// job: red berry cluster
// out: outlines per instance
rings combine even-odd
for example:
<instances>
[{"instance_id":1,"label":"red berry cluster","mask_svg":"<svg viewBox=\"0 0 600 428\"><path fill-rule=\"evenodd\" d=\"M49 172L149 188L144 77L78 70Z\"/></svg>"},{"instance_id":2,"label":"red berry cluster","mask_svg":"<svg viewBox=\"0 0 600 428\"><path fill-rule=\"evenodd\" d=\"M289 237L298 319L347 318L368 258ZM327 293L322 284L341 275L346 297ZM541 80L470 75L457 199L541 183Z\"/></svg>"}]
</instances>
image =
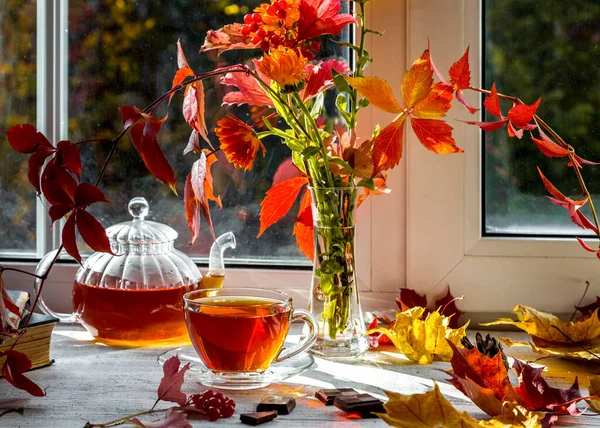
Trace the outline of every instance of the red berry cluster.
<instances>
[{"instance_id":1,"label":"red berry cluster","mask_svg":"<svg viewBox=\"0 0 600 428\"><path fill-rule=\"evenodd\" d=\"M210 421L215 421L221 418L229 418L235 413L235 402L219 392L215 392L211 390L208 390L202 394L193 394L189 397L194 406L200 410L204 411Z\"/></svg>"},{"instance_id":2,"label":"red berry cluster","mask_svg":"<svg viewBox=\"0 0 600 428\"><path fill-rule=\"evenodd\" d=\"M265 31L263 27L263 16L259 13L253 13L244 15L244 24L241 30L242 35L250 38L251 43L258 46L265 52L272 48L276 48L282 45L286 46L289 41L272 31ZM285 20L288 14L287 10L290 4L285 0L277 0L266 8L266 13L270 16Z\"/></svg>"}]
</instances>

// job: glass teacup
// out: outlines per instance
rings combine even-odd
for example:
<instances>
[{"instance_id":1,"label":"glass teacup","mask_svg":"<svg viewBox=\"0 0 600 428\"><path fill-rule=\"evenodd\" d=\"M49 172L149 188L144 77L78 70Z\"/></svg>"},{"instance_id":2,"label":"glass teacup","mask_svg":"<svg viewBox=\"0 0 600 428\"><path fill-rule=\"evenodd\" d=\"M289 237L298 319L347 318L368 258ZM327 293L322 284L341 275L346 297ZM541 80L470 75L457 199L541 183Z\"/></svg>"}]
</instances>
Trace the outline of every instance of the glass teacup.
<instances>
[{"instance_id":1,"label":"glass teacup","mask_svg":"<svg viewBox=\"0 0 600 428\"><path fill-rule=\"evenodd\" d=\"M317 321L312 314L304 310L293 309L291 296L278 291L244 288L223 288L198 290L186 293L184 297L186 322L190 338L199 357L209 370L219 374L234 375L259 374L265 372L272 363L288 359L308 349L316 340ZM288 334L290 323L302 320L309 326L309 333L301 342L288 349L282 349Z\"/></svg>"}]
</instances>

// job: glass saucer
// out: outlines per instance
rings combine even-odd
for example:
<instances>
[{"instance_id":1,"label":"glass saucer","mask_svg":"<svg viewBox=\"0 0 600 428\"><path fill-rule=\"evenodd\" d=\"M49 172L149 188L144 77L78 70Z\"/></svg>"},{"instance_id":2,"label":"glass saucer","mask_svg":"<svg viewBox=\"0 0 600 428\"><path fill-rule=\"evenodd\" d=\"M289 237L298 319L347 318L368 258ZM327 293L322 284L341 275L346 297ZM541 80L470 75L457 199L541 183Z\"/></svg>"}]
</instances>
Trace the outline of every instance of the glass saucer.
<instances>
[{"instance_id":1,"label":"glass saucer","mask_svg":"<svg viewBox=\"0 0 600 428\"><path fill-rule=\"evenodd\" d=\"M314 358L309 354L304 352L278 363L273 363L264 373L215 373L208 369L200 359L192 346L188 346L170 350L158 356L158 362L162 365L171 357L178 355L182 364L190 363L189 373L202 384L208 387L231 390L244 390L262 388L274 383L276 383L309 370L315 363Z\"/></svg>"}]
</instances>

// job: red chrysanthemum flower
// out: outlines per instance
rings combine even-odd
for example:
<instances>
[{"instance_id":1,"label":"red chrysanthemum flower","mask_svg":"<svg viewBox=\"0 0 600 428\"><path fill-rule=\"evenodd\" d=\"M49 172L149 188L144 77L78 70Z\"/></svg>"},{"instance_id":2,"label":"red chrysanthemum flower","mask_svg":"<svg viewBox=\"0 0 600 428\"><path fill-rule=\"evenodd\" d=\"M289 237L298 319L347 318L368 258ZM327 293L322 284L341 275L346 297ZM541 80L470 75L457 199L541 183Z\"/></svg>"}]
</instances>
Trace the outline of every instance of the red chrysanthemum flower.
<instances>
[{"instance_id":1,"label":"red chrysanthemum flower","mask_svg":"<svg viewBox=\"0 0 600 428\"><path fill-rule=\"evenodd\" d=\"M252 127L233 116L228 116L219 120L215 129L215 133L219 139L220 143L220 147L229 162L237 168L243 168L246 170L250 170L260 147L264 156L266 151L264 146L257 136Z\"/></svg>"}]
</instances>

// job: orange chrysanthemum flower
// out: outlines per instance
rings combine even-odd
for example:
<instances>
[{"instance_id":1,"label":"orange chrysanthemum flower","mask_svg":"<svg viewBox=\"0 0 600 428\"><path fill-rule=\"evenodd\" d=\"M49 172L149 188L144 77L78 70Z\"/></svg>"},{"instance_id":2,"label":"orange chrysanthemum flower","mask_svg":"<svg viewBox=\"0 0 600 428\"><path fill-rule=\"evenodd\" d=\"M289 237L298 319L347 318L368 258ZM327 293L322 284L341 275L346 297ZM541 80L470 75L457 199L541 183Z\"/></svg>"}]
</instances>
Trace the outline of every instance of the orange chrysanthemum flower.
<instances>
[{"instance_id":1,"label":"orange chrysanthemum flower","mask_svg":"<svg viewBox=\"0 0 600 428\"><path fill-rule=\"evenodd\" d=\"M266 152L264 145L257 137L252 127L233 116L228 116L219 120L215 129L215 133L219 139L221 145L220 147L229 162L237 168L243 168L249 171L260 147L264 156Z\"/></svg>"},{"instance_id":2,"label":"orange chrysanthemum flower","mask_svg":"<svg viewBox=\"0 0 600 428\"><path fill-rule=\"evenodd\" d=\"M281 87L284 93L290 93L299 91L304 87L305 81L305 75L304 71L307 61L297 50L280 47L267 53L256 63L258 70Z\"/></svg>"}]
</instances>

